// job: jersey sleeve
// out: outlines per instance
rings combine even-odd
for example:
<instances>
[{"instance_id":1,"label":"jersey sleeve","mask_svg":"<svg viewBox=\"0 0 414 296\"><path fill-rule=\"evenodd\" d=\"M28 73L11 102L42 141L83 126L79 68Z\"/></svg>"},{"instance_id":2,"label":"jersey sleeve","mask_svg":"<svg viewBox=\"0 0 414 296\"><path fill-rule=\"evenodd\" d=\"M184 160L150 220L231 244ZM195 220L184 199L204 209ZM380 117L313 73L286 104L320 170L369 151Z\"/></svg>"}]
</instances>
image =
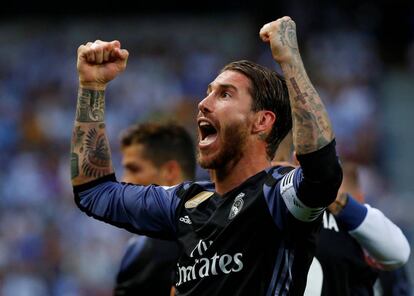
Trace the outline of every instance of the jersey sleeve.
<instances>
[{"instance_id":1,"label":"jersey sleeve","mask_svg":"<svg viewBox=\"0 0 414 296\"><path fill-rule=\"evenodd\" d=\"M385 216L380 210L373 208L368 205L362 205L349 196L347 204L337 217L338 221L344 225L349 232L358 242L361 246L375 262L378 267L387 270L395 269L405 264L408 260L410 253L410 247L408 242L401 229Z\"/></svg>"},{"instance_id":2,"label":"jersey sleeve","mask_svg":"<svg viewBox=\"0 0 414 296\"><path fill-rule=\"evenodd\" d=\"M308 207L299 198L297 194L302 176L302 172L301 168L296 168L285 174L277 184L273 187L269 187L265 185L264 192L266 201L274 221L279 229L285 229L288 218L288 216L292 216L297 220L303 222L312 222L316 220L325 209L325 207ZM277 169L273 174L276 179L279 172Z\"/></svg>"},{"instance_id":3,"label":"jersey sleeve","mask_svg":"<svg viewBox=\"0 0 414 296\"><path fill-rule=\"evenodd\" d=\"M117 182L114 175L110 175L89 183L74 187L75 201L79 208L88 215L94 218L135 233L157 238L170 239L175 239L176 235L175 212L180 200L177 194L182 185L178 185L174 187L148 186L141 186Z\"/></svg>"},{"instance_id":4,"label":"jersey sleeve","mask_svg":"<svg viewBox=\"0 0 414 296\"><path fill-rule=\"evenodd\" d=\"M307 223L315 221L323 212L327 206L335 200L340 185L342 180L342 172L336 152L334 141L319 150L305 155L298 156L301 166L286 173L286 168L277 169L273 171L273 178L278 181L272 186L265 186L264 191L266 201L274 221L280 229L285 229L287 218L290 214L298 221Z\"/></svg>"}]
</instances>

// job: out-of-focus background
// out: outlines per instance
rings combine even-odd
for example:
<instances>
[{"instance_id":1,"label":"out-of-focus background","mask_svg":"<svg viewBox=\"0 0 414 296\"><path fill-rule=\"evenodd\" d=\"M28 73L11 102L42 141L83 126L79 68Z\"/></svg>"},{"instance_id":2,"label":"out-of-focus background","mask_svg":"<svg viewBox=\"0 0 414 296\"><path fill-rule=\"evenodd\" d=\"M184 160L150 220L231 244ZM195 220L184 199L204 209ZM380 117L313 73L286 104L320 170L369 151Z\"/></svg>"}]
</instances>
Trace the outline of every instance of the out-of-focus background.
<instances>
[{"instance_id":1,"label":"out-of-focus background","mask_svg":"<svg viewBox=\"0 0 414 296\"><path fill-rule=\"evenodd\" d=\"M0 24L0 296L35 296L110 295L115 276L129 233L86 217L74 204L70 183L69 152L77 92L76 51L79 45L88 41L117 39L131 52L127 70L108 87L106 120L115 164L119 179L121 174L118 133L133 122L174 117L195 135L195 115L197 103L205 95L206 87L222 66L233 60L249 59L278 70L272 59L268 46L260 41L258 32L262 25L284 15L290 15L297 23L299 44L309 75L326 104L335 128L340 156L344 161L358 163L358 174L367 202L380 209L401 227L412 243L414 239L414 152L414 5L412 1L310 1L286 0L271 4L209 1L197 9L175 3L157 7L140 4L135 9L128 3L67 2L52 7L36 2L26 4L17 2L10 7L2 7ZM411 282L414 274L412 259L408 265ZM200 169L199 176L206 176Z\"/></svg>"}]
</instances>

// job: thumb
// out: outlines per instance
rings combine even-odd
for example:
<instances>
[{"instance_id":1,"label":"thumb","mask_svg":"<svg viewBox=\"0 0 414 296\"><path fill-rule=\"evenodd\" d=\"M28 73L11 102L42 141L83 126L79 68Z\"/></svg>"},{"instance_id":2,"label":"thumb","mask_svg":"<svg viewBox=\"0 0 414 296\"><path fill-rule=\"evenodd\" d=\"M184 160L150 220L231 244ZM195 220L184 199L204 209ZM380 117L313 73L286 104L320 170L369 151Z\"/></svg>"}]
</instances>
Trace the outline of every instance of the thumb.
<instances>
[{"instance_id":1,"label":"thumb","mask_svg":"<svg viewBox=\"0 0 414 296\"><path fill-rule=\"evenodd\" d=\"M114 46L114 48L120 48L121 46L120 42L117 40L113 40L115 41L111 41L110 44Z\"/></svg>"},{"instance_id":2,"label":"thumb","mask_svg":"<svg viewBox=\"0 0 414 296\"><path fill-rule=\"evenodd\" d=\"M268 42L270 39L270 35L269 24L265 24L260 30L259 34L261 39L263 40L261 41Z\"/></svg>"},{"instance_id":3,"label":"thumb","mask_svg":"<svg viewBox=\"0 0 414 296\"><path fill-rule=\"evenodd\" d=\"M129 57L129 53L126 49L114 48L111 52L111 58L116 59L125 60Z\"/></svg>"}]
</instances>

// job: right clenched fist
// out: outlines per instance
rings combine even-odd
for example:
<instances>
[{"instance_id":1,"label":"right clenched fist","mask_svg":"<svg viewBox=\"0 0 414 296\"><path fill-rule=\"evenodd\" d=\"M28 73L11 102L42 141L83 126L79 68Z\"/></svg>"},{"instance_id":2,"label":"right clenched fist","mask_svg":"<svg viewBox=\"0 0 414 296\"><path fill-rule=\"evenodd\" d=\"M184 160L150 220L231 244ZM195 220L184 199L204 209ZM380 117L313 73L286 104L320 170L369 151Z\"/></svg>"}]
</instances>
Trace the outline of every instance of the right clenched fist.
<instances>
[{"instance_id":1,"label":"right clenched fist","mask_svg":"<svg viewBox=\"0 0 414 296\"><path fill-rule=\"evenodd\" d=\"M78 49L77 66L79 77L79 81L80 87L97 90L104 90L108 82L114 79L117 75L125 70L129 54L127 50L121 49L121 45L119 41L114 41L108 42L97 40L94 42L89 42L85 45L81 45Z\"/></svg>"},{"instance_id":2,"label":"right clenched fist","mask_svg":"<svg viewBox=\"0 0 414 296\"><path fill-rule=\"evenodd\" d=\"M266 24L262 27L259 34L261 39L265 42L268 42L270 45L273 57L275 61L281 64L286 63L292 62L299 53L296 34L296 24L290 17L286 16Z\"/></svg>"}]
</instances>

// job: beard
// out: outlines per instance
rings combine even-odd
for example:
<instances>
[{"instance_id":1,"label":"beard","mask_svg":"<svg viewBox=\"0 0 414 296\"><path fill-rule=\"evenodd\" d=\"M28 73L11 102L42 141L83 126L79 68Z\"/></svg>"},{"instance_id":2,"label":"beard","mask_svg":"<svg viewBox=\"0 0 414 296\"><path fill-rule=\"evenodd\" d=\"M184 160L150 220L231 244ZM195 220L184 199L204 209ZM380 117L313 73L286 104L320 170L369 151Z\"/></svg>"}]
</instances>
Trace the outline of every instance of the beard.
<instances>
[{"instance_id":1,"label":"beard","mask_svg":"<svg viewBox=\"0 0 414 296\"><path fill-rule=\"evenodd\" d=\"M201 152L198 150L198 162L201 167L205 169L212 169L225 174L238 163L241 158L243 157L245 148L247 141L247 134L246 123L244 122L242 123L234 123L226 127L222 131L222 135L219 140L221 141L221 145L220 149L218 153L214 158L206 159L201 156Z\"/></svg>"}]
</instances>

